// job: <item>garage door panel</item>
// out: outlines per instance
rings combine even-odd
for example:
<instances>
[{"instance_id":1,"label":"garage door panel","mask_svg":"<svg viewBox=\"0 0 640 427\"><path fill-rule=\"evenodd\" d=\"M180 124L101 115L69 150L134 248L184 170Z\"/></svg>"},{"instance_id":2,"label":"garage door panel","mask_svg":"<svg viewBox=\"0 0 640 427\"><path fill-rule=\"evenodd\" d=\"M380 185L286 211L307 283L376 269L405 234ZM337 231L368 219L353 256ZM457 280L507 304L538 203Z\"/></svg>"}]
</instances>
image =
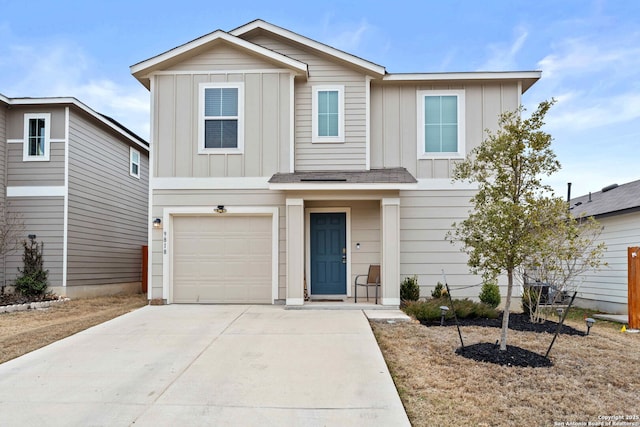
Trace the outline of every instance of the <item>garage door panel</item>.
<instances>
[{"instance_id":1,"label":"garage door panel","mask_svg":"<svg viewBox=\"0 0 640 427\"><path fill-rule=\"evenodd\" d=\"M173 284L174 302L227 303L272 303L271 287L272 257L272 218L268 216L177 216L173 218Z\"/></svg>"}]
</instances>

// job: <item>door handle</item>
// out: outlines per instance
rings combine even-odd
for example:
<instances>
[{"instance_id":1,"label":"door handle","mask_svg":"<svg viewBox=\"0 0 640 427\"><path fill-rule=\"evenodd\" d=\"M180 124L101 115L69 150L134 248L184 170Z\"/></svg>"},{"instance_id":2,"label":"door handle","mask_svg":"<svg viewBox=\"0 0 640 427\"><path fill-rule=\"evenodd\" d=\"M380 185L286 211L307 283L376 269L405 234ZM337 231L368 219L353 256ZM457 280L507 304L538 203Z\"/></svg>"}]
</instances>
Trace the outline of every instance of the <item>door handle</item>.
<instances>
[{"instance_id":1,"label":"door handle","mask_svg":"<svg viewBox=\"0 0 640 427\"><path fill-rule=\"evenodd\" d=\"M346 264L346 248L343 248L342 251L342 263L345 264Z\"/></svg>"}]
</instances>

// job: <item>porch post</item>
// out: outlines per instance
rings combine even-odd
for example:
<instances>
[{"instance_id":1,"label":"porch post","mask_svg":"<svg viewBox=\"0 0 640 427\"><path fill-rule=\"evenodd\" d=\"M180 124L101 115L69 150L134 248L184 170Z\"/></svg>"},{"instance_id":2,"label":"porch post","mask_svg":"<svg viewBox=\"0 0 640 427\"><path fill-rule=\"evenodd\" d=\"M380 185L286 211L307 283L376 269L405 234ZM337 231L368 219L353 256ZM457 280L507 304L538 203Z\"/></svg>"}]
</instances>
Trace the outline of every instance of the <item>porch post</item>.
<instances>
[{"instance_id":1,"label":"porch post","mask_svg":"<svg viewBox=\"0 0 640 427\"><path fill-rule=\"evenodd\" d=\"M381 241L381 275L382 305L388 305L399 306L400 302L400 198L383 198L381 202L381 216L382 220Z\"/></svg>"},{"instance_id":2,"label":"porch post","mask_svg":"<svg viewBox=\"0 0 640 427\"><path fill-rule=\"evenodd\" d=\"M304 305L304 299L304 203L303 199L293 198L286 198L286 270L287 274L286 279L286 305Z\"/></svg>"}]
</instances>

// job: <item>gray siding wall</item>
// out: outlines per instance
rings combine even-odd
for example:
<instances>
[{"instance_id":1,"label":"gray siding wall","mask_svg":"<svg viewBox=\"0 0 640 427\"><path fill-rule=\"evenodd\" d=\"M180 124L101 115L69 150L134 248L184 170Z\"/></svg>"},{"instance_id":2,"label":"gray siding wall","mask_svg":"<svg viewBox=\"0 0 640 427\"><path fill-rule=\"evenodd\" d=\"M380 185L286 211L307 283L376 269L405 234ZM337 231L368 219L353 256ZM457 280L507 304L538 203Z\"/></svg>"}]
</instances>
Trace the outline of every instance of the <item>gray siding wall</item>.
<instances>
[{"instance_id":1,"label":"gray siding wall","mask_svg":"<svg viewBox=\"0 0 640 427\"><path fill-rule=\"evenodd\" d=\"M272 176L275 172L289 172L290 132L290 74L286 72L262 72L279 68L223 45L173 67L174 70L182 70L179 74L160 75L155 77L154 136L154 175L160 177L249 177ZM244 82L244 154L198 154L199 84L205 82ZM264 70L252 72L251 68ZM228 73L223 70L237 70Z\"/></svg>"},{"instance_id":2,"label":"gray siding wall","mask_svg":"<svg viewBox=\"0 0 640 427\"><path fill-rule=\"evenodd\" d=\"M63 233L64 201L63 197L21 197L9 199L9 211L18 212L22 217L24 224L24 236L25 240L30 233L37 236L36 241L44 243L43 259L44 263L44 268L49 270L49 286L62 286ZM23 250L19 249L14 253L7 255L5 268L7 283L12 285L18 273L17 267L23 268L22 256Z\"/></svg>"},{"instance_id":3,"label":"gray siding wall","mask_svg":"<svg viewBox=\"0 0 640 427\"><path fill-rule=\"evenodd\" d=\"M308 64L309 68L309 81L296 80L295 87L295 169L299 171L320 170L365 170L366 163L366 76L352 68L330 60L310 50L304 50L297 46L277 39L261 35L248 39L252 42ZM345 143L312 143L312 89L313 85L344 85Z\"/></svg>"},{"instance_id":4,"label":"gray siding wall","mask_svg":"<svg viewBox=\"0 0 640 427\"><path fill-rule=\"evenodd\" d=\"M154 190L153 195L153 204L152 217L163 217L163 208L181 206L200 207L207 206L213 209L216 205L237 206L278 207L279 211L279 238L278 269L279 273L278 286L278 299L286 299L286 261L285 200L284 193L266 190ZM152 256L149 268L152 274L150 285L152 294L151 298L162 298L163 272L162 234L164 229L153 229L152 234L152 245L149 249Z\"/></svg>"},{"instance_id":5,"label":"gray siding wall","mask_svg":"<svg viewBox=\"0 0 640 427\"><path fill-rule=\"evenodd\" d=\"M7 110L4 104L0 102L0 197L3 202L5 202L6 170L6 155L7 151L6 132ZM4 284L4 265L5 261L4 257L0 257L0 284ZM0 215L4 215L4 211L0 211Z\"/></svg>"},{"instance_id":6,"label":"gray siding wall","mask_svg":"<svg viewBox=\"0 0 640 427\"><path fill-rule=\"evenodd\" d=\"M577 296L581 305L609 312L628 313L628 272L627 247L640 246L640 213L636 212L627 214L604 218L598 220L603 227L602 233L598 242L604 242L608 248L603 259L609 264L598 272L591 272L577 279L580 286Z\"/></svg>"},{"instance_id":7,"label":"gray siding wall","mask_svg":"<svg viewBox=\"0 0 640 427\"><path fill-rule=\"evenodd\" d=\"M420 191L401 191L400 224L400 240L401 278L417 275L422 297L428 297L438 281L444 283L442 272L444 270L454 298L478 298L480 287L468 288L456 292L456 288L482 283L481 277L470 275L467 263L467 256L459 250L459 246L453 245L444 238L454 222L460 222L466 218L471 207L469 200L475 193L470 190L424 190ZM501 290L504 296L505 291Z\"/></svg>"},{"instance_id":8,"label":"gray siding wall","mask_svg":"<svg viewBox=\"0 0 640 427\"><path fill-rule=\"evenodd\" d=\"M70 121L68 226L68 255L67 286L136 282L141 281L141 246L147 244L148 222L148 156L142 148L135 147L141 154L140 180L129 175L130 146L110 132L72 110Z\"/></svg>"},{"instance_id":9,"label":"gray siding wall","mask_svg":"<svg viewBox=\"0 0 640 427\"><path fill-rule=\"evenodd\" d=\"M512 111L518 107L519 97L517 84L511 84L421 85L410 84L384 85L373 84L371 91L371 168L394 167L404 167L417 178L450 178L456 159L445 158L431 159L418 159L417 90L440 90L463 89L465 93L465 148L467 153L480 144L485 136L485 129L497 130L499 114L505 111Z\"/></svg>"},{"instance_id":10,"label":"gray siding wall","mask_svg":"<svg viewBox=\"0 0 640 427\"><path fill-rule=\"evenodd\" d=\"M7 162L7 186L59 186L64 185L64 142L52 141L50 148L50 160L42 162L38 161L23 162L23 143L8 143ZM63 107L38 108L17 107L11 110L7 118L7 139L24 139L24 113L51 113L50 136L52 140L63 140L65 136L65 116Z\"/></svg>"}]
</instances>

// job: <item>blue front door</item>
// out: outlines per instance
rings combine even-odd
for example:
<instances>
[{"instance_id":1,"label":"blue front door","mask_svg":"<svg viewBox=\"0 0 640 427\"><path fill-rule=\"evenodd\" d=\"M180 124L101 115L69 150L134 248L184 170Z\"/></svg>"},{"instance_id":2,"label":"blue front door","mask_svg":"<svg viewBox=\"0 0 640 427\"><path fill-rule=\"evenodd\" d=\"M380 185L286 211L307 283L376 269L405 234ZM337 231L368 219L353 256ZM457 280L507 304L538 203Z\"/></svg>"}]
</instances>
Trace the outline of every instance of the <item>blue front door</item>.
<instances>
[{"instance_id":1,"label":"blue front door","mask_svg":"<svg viewBox=\"0 0 640 427\"><path fill-rule=\"evenodd\" d=\"M346 295L346 213L310 213L310 237L311 295Z\"/></svg>"}]
</instances>

